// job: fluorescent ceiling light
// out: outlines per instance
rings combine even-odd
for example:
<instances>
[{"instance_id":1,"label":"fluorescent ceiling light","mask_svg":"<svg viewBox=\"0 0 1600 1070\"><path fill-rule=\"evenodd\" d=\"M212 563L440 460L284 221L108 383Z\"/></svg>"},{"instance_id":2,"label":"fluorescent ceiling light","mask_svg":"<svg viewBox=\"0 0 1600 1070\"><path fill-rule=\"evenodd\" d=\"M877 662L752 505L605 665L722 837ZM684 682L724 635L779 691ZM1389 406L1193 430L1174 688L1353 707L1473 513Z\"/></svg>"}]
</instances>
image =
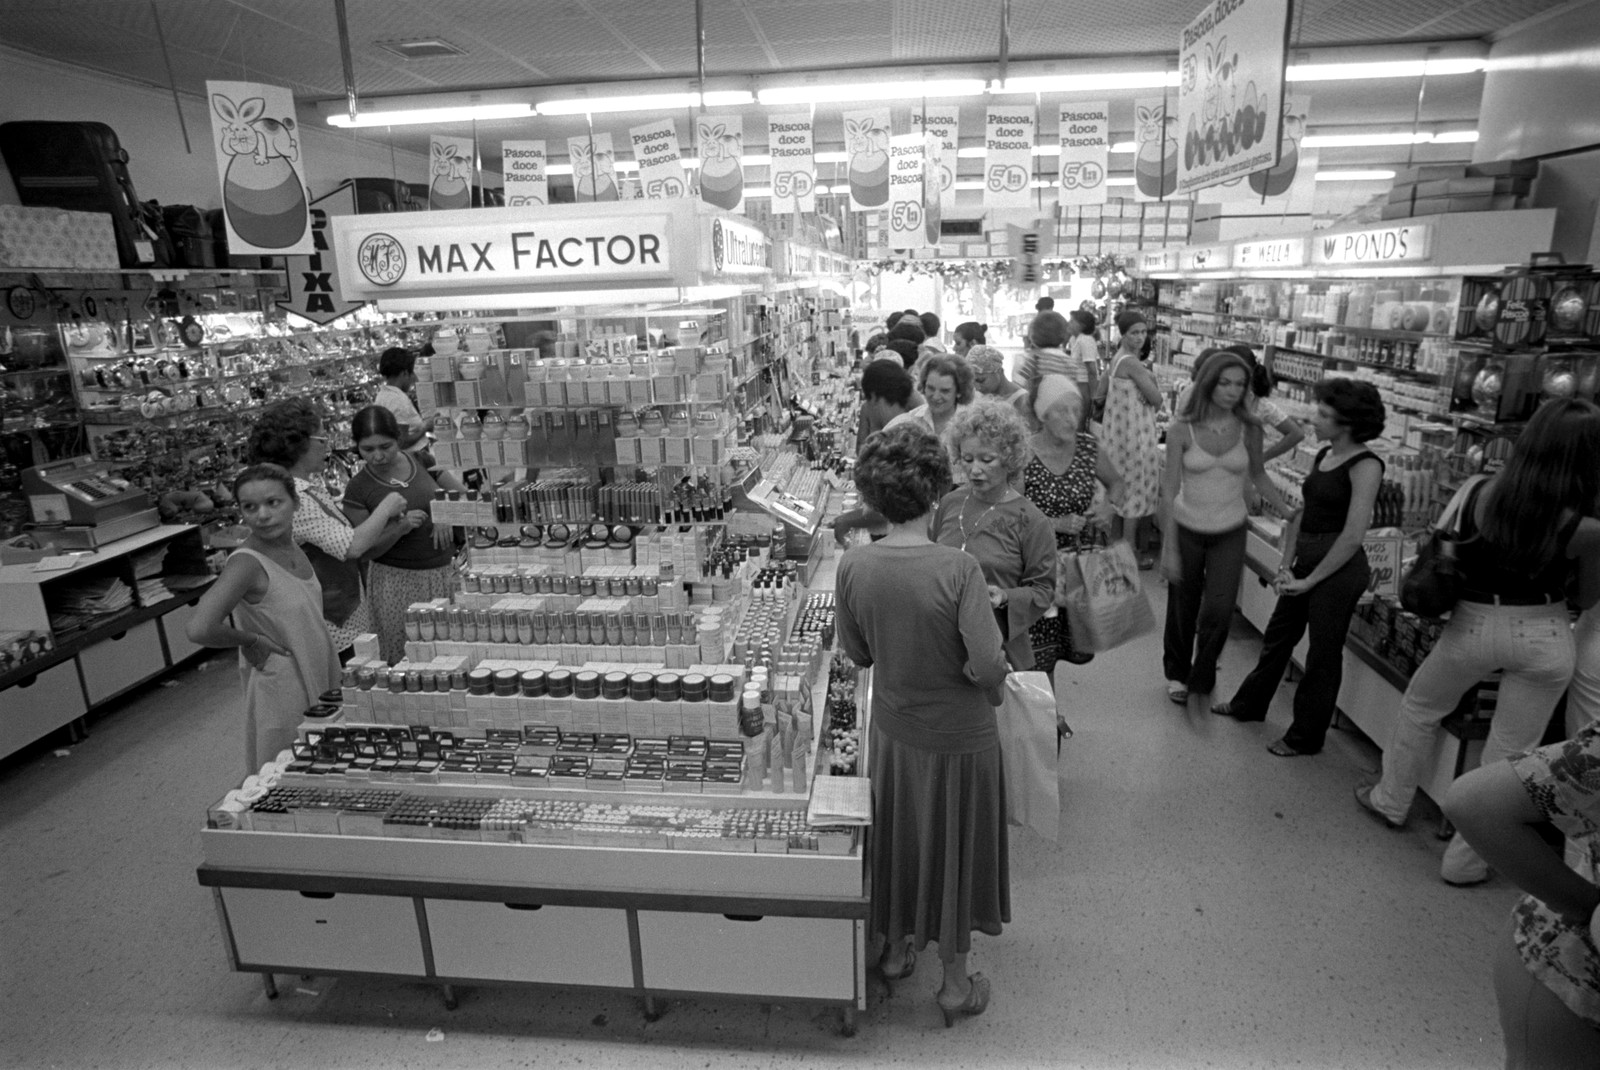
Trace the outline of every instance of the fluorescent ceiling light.
<instances>
[{"instance_id":1,"label":"fluorescent ceiling light","mask_svg":"<svg viewBox=\"0 0 1600 1070\"><path fill-rule=\"evenodd\" d=\"M1462 57L1418 60L1289 65L1286 69L1286 81L1296 81L1368 80L1477 73L1485 70L1486 62L1483 58Z\"/></svg>"},{"instance_id":2,"label":"fluorescent ceiling light","mask_svg":"<svg viewBox=\"0 0 1600 1070\"><path fill-rule=\"evenodd\" d=\"M1392 180L1397 173L1392 170L1376 170L1321 171L1315 172L1315 181L1377 181Z\"/></svg>"},{"instance_id":3,"label":"fluorescent ceiling light","mask_svg":"<svg viewBox=\"0 0 1600 1070\"><path fill-rule=\"evenodd\" d=\"M848 161L848 153L841 151L830 151L814 153L814 162L819 163L844 163Z\"/></svg>"},{"instance_id":4,"label":"fluorescent ceiling light","mask_svg":"<svg viewBox=\"0 0 1600 1070\"><path fill-rule=\"evenodd\" d=\"M1135 177L1130 176L1126 177L1107 177L1106 182L1107 187L1114 186L1134 186L1136 182Z\"/></svg>"},{"instance_id":5,"label":"fluorescent ceiling light","mask_svg":"<svg viewBox=\"0 0 1600 1070\"><path fill-rule=\"evenodd\" d=\"M674 110L699 106L709 107L746 105L754 102L752 94L746 90L707 91L702 101L701 94L694 92L662 93L604 97L565 98L538 102L537 107L538 114L547 116L593 114L634 111Z\"/></svg>"},{"instance_id":6,"label":"fluorescent ceiling light","mask_svg":"<svg viewBox=\"0 0 1600 1070\"><path fill-rule=\"evenodd\" d=\"M430 107L389 111L359 112L353 121L346 111L329 115L327 121L329 125L342 128L355 128L452 122L475 120L510 119L533 117L533 105L525 103L499 103L474 105Z\"/></svg>"},{"instance_id":7,"label":"fluorescent ceiling light","mask_svg":"<svg viewBox=\"0 0 1600 1070\"><path fill-rule=\"evenodd\" d=\"M842 84L796 85L759 89L757 96L761 105L772 105L897 100L927 97L954 97L977 96L986 91L983 79L936 79L921 81L855 83Z\"/></svg>"},{"instance_id":8,"label":"fluorescent ceiling light","mask_svg":"<svg viewBox=\"0 0 1600 1070\"><path fill-rule=\"evenodd\" d=\"M1135 141L1122 141L1113 143L1110 147L1109 151L1113 153L1133 153L1138 151L1138 143Z\"/></svg>"},{"instance_id":9,"label":"fluorescent ceiling light","mask_svg":"<svg viewBox=\"0 0 1600 1070\"><path fill-rule=\"evenodd\" d=\"M1427 131L1413 132L1388 132L1357 134L1308 134L1301 141L1302 147L1371 147L1422 144L1439 144L1472 143L1478 141L1478 132L1474 130L1437 133Z\"/></svg>"},{"instance_id":10,"label":"fluorescent ceiling light","mask_svg":"<svg viewBox=\"0 0 1600 1070\"><path fill-rule=\"evenodd\" d=\"M1179 73L1175 71L1111 72L1099 74L1008 77L1004 82L996 80L989 82L988 92L997 94L1092 91L1111 89L1161 88L1179 85Z\"/></svg>"}]
</instances>

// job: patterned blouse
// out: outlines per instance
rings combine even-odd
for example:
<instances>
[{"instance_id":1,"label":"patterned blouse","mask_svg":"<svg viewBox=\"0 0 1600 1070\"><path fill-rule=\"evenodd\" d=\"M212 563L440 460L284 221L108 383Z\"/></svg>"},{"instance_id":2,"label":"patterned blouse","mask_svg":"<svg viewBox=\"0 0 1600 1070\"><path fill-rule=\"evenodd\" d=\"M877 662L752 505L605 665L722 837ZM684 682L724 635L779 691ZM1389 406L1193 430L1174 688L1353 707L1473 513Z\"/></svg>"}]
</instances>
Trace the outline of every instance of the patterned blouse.
<instances>
[{"instance_id":1,"label":"patterned blouse","mask_svg":"<svg viewBox=\"0 0 1600 1070\"><path fill-rule=\"evenodd\" d=\"M292 534L296 544L313 544L332 557L344 559L353 538L354 529L342 512L339 506L321 485L295 476L295 486L301 500L294 514ZM356 636L374 631L363 584L363 596L360 604L342 626L324 621L335 649L341 651L352 645Z\"/></svg>"},{"instance_id":2,"label":"patterned blouse","mask_svg":"<svg viewBox=\"0 0 1600 1070\"><path fill-rule=\"evenodd\" d=\"M1600 724L1584 729L1571 739L1511 758L1512 766L1538 810L1569 838L1569 849L1575 845L1584 848L1582 866L1575 867L1583 878L1600 884L1600 867L1595 856L1600 852ZM1600 954L1587 925L1573 926L1532 896L1525 896L1513 910L1515 944L1528 970L1572 1011L1593 1026L1600 1028Z\"/></svg>"}]
</instances>

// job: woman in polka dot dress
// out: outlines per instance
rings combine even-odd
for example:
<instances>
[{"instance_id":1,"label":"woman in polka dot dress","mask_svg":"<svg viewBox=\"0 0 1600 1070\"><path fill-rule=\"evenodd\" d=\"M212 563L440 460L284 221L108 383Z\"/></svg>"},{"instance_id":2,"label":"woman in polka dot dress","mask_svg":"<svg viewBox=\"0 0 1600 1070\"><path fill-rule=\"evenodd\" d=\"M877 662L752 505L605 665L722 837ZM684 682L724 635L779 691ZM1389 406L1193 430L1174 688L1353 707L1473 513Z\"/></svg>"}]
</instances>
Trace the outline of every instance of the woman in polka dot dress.
<instances>
[{"instance_id":1,"label":"woman in polka dot dress","mask_svg":"<svg viewBox=\"0 0 1600 1070\"><path fill-rule=\"evenodd\" d=\"M1133 541L1139 519L1155 514L1159 499L1163 459L1158 442L1156 416L1163 399L1154 377L1138 358L1150 328L1139 313L1129 310L1118 315L1116 323L1121 336L1120 346L1106 378L1107 386L1101 445L1110 460L1126 481L1126 496L1116 508L1117 519L1112 534ZM1153 562L1141 558L1141 567L1150 568Z\"/></svg>"}]
</instances>

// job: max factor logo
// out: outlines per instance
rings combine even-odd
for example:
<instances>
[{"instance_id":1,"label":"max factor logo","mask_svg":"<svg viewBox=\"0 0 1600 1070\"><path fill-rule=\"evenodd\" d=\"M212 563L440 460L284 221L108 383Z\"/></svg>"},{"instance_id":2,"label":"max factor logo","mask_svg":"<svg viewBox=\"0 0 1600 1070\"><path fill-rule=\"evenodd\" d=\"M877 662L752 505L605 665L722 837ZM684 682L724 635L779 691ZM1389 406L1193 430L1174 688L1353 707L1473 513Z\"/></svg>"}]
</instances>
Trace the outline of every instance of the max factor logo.
<instances>
[{"instance_id":1,"label":"max factor logo","mask_svg":"<svg viewBox=\"0 0 1600 1070\"><path fill-rule=\"evenodd\" d=\"M399 241L389 234L379 232L368 235L359 245L357 258L358 266L364 276L375 285L386 286L392 285L405 275L407 264L405 251Z\"/></svg>"}]
</instances>

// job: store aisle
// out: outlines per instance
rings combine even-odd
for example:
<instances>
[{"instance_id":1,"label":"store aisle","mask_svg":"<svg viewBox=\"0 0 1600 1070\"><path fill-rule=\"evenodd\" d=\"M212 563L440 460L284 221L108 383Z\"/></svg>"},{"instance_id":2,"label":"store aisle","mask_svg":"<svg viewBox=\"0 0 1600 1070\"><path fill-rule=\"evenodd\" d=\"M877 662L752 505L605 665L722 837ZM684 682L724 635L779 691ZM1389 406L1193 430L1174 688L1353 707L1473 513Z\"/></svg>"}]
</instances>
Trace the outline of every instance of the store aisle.
<instances>
[{"instance_id":1,"label":"store aisle","mask_svg":"<svg viewBox=\"0 0 1600 1070\"><path fill-rule=\"evenodd\" d=\"M1081 667L1063 666L1068 715L1077 733L1063 756L1064 833L1059 848L1020 830L1013 840L1013 923L1001 939L977 938L974 965L992 977L996 1000L988 1013L944 1031L933 1000L939 970L932 950L889 998L877 979L857 1038L838 1037L834 1012L796 1005L671 1002L663 1019L648 1025L628 997L483 987L461 991L461 1009L448 1013L428 986L353 979L279 977L281 999L267 1002L256 977L227 972L211 895L194 881L202 809L233 784L241 756L230 658L143 693L93 726L93 736L60 759L47 751L0 765L0 891L7 905L0 927L0 1064L24 1067L609 1067L1044 1066L1067 1067L1497 1067L1502 1059L1487 962L1515 894L1501 879L1472 890L1450 889L1436 877L1442 847L1425 820L1406 833L1389 833L1356 810L1349 787L1377 765L1371 745L1338 731L1319 758L1275 759L1263 749L1287 724L1287 690L1265 726L1185 714L1164 699L1157 635ZM1241 624L1223 661L1222 688L1231 688L1250 667L1259 639ZM771 970L785 969L785 948L771 948Z\"/></svg>"}]
</instances>

